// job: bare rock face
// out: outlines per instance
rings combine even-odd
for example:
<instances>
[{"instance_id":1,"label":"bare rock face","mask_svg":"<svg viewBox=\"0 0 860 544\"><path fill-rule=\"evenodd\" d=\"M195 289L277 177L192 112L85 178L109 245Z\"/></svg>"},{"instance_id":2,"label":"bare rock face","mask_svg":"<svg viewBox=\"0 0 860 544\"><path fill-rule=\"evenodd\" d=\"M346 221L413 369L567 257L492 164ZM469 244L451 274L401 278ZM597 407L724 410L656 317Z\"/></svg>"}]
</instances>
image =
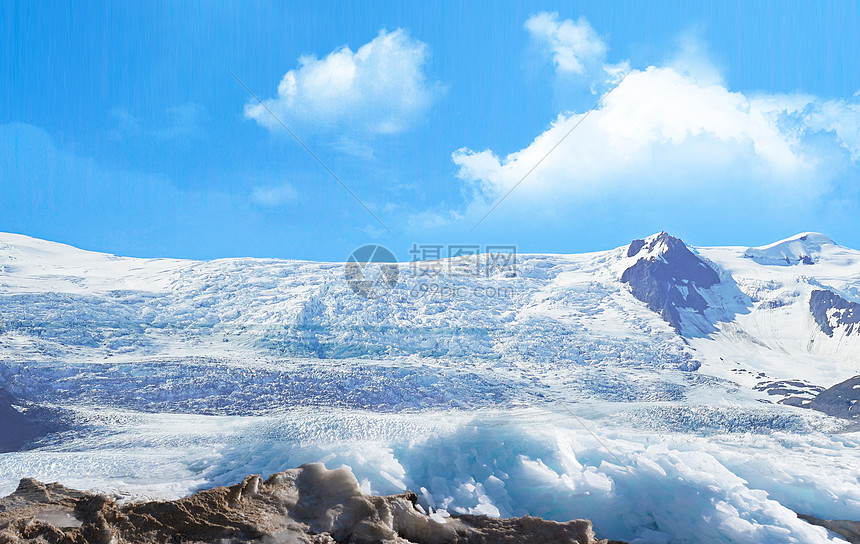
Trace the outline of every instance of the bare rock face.
<instances>
[{"instance_id":1,"label":"bare rock face","mask_svg":"<svg viewBox=\"0 0 860 544\"><path fill-rule=\"evenodd\" d=\"M34 415L32 410L26 411L17 409L18 401L11 396L8 392L0 387L0 453L20 450L33 440L51 431L50 426L41 421L38 417Z\"/></svg>"},{"instance_id":2,"label":"bare rock face","mask_svg":"<svg viewBox=\"0 0 860 544\"><path fill-rule=\"evenodd\" d=\"M22 480L16 492L0 501L0 544L25 543L74 544L169 543L220 543L245 542L307 544L411 544L509 544L531 542L592 544L605 541L596 541L590 521L578 520L561 523L534 518L495 519L479 516L428 516L416 508L417 496L411 493L383 497L362 494L355 476L347 469L327 470L322 464L310 464L273 475L264 481L258 476L249 476L241 484L202 491L184 499L119 505L109 497L78 492L56 484L43 484L34 480Z\"/></svg>"},{"instance_id":3,"label":"bare rock face","mask_svg":"<svg viewBox=\"0 0 860 544\"><path fill-rule=\"evenodd\" d=\"M860 425L860 374L833 386L819 393L811 402L809 406L813 409L820 411L832 416L837 417L855 422Z\"/></svg>"},{"instance_id":4,"label":"bare rock face","mask_svg":"<svg viewBox=\"0 0 860 544\"><path fill-rule=\"evenodd\" d=\"M799 514L798 517L812 524L822 526L830 531L839 535L846 539L850 544L860 544L860 522L847 520L825 520L806 515Z\"/></svg>"},{"instance_id":5,"label":"bare rock face","mask_svg":"<svg viewBox=\"0 0 860 544\"><path fill-rule=\"evenodd\" d=\"M810 310L816 322L824 333L832 338L837 330L843 330L846 335L860 334L860 304L847 300L829 290L816 290L811 293L810 302Z\"/></svg>"},{"instance_id":6,"label":"bare rock face","mask_svg":"<svg viewBox=\"0 0 860 544\"><path fill-rule=\"evenodd\" d=\"M4 390L0 389L0 452L15 451L22 441L21 437L27 432L27 421L24 415L18 412L13 406L13 399Z\"/></svg>"},{"instance_id":7,"label":"bare rock face","mask_svg":"<svg viewBox=\"0 0 860 544\"><path fill-rule=\"evenodd\" d=\"M679 309L685 309L702 314L709 306L698 290L707 289L721 282L718 273L696 255L679 239L663 232L648 241L635 239L628 248L627 257L639 257L637 261L623 272L621 281L630 285L634 297L648 305L649 309L657 313L679 333L683 333Z\"/></svg>"}]
</instances>

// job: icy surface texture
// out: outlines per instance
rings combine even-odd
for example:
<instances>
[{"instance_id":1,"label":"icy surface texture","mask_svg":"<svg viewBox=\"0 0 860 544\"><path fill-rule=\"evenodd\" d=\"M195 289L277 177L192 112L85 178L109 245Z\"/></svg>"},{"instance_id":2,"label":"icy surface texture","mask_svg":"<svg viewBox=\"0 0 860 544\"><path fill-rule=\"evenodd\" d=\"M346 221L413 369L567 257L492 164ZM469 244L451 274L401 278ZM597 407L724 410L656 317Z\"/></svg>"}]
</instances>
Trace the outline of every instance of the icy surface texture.
<instances>
[{"instance_id":1,"label":"icy surface texture","mask_svg":"<svg viewBox=\"0 0 860 544\"><path fill-rule=\"evenodd\" d=\"M236 484L249 473L271 474L310 462L351 467L363 492L393 494L413 490L422 509L459 514L501 516L538 515L557 520L591 518L600 537L638 542L839 542L838 537L797 517L795 511L822 519L860 519L859 439L846 420L804 408L823 390L859 374L860 336L829 309L832 335L821 329L810 306L814 291L828 291L850 304L860 303L860 253L808 234L766 248L689 248L680 241L654 245L660 235L615 250L581 255L519 255L516 274L425 279L403 266L398 284L378 300L361 298L348 287L340 264L233 258L211 262L118 258L13 235L0 235L0 387L16 400L7 407L19 414L58 409L65 423L24 450L0 455L0 493L12 493L23 476L133 498L178 498L205 487ZM654 269L646 274L671 292L680 327L674 327L636 296L623 274L644 257L662 263L670 244L694 270ZM443 296L420 289L429 282L445 283Z\"/></svg>"}]
</instances>

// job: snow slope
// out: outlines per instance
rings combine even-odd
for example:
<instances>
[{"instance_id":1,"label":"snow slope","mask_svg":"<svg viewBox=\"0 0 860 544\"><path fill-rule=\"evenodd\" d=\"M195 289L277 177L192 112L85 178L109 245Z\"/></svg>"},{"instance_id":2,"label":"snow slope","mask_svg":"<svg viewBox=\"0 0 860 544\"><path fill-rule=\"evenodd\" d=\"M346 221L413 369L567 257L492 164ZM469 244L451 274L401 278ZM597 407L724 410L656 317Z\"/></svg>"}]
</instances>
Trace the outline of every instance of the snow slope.
<instances>
[{"instance_id":1,"label":"snow slope","mask_svg":"<svg viewBox=\"0 0 860 544\"><path fill-rule=\"evenodd\" d=\"M347 286L341 264L232 258L208 262L114 257L12 234L0 234L0 386L21 402L65 409L73 426L39 440L31 450L0 455L0 492L8 493L23 476L134 496L176 497L206 485L234 483L250 472L270 473L311 461L350 465L367 491L394 493L408 487L419 493L426 508L494 515L540 515L556 519L589 517L600 536L642 542L839 542L836 537L795 517L795 511L821 518L860 519L858 434L844 432L843 421L801 407L819 390L856 375L860 333L844 325L844 311L822 309L834 326L827 335L809 309L813 290L827 290L850 302L860 301L860 253L809 233L764 248L689 248L658 234L638 246L580 255L519 255L516 275L424 277L403 265L398 284L380 299L362 299ZM651 308L623 277L637 264L678 315L676 327ZM714 271L707 282L674 268L677 253L691 266Z\"/></svg>"},{"instance_id":2,"label":"snow slope","mask_svg":"<svg viewBox=\"0 0 860 544\"><path fill-rule=\"evenodd\" d=\"M733 278L741 292L750 299L749 313L739 314L730 322L721 324L717 333L708 338L694 339L691 343L714 375L728 377L733 364L739 369L733 373L739 382L748 385L770 379L796 378L827 387L860 373L860 334L842 328L829 337L814 320L809 304L813 291L825 289L854 302L860 301L860 252L837 245L821 234L805 233L763 248L699 248L700 255L716 263ZM777 255L810 256L812 264L796 261L791 266L778 259L762 262L758 255Z\"/></svg>"}]
</instances>

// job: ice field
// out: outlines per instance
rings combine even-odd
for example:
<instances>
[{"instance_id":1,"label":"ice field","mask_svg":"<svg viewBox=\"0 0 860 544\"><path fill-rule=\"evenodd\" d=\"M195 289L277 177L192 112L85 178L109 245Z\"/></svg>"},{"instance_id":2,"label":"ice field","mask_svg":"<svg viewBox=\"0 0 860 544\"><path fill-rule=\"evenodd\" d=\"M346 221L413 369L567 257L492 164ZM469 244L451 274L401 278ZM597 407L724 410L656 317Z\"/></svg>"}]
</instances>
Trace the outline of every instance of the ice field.
<instances>
[{"instance_id":1,"label":"ice field","mask_svg":"<svg viewBox=\"0 0 860 544\"><path fill-rule=\"evenodd\" d=\"M365 299L352 291L343 276L343 264L232 258L208 262L114 257L11 234L0 234L0 386L17 399L22 411L37 406L54 410L57 428L24 451L0 454L0 494L11 493L22 476L135 498L182 496L208 486L236 483L249 473L267 474L315 461L352 468L366 492L393 493L413 489L426 510L499 516L534 515L557 520L589 518L599 536L639 543L844 542L836 535L798 519L797 512L825 519L860 519L860 435L844 420L802 407L814 392L860 374L860 331L850 326L849 313L827 308L817 319L809 309L812 292L826 290L852 303L860 302L860 253L810 233L760 248L698 248L692 252L719 274L719 282L706 288L683 284L677 329L633 295L621 275L642 259L667 260L659 236L644 240L646 246L579 255L519 255L516 273L427 279L402 265L398 284L379 299ZM449 290L432 294L420 286L441 280ZM791 396L801 405L782 404ZM832 324L828 335L819 320Z\"/></svg>"}]
</instances>

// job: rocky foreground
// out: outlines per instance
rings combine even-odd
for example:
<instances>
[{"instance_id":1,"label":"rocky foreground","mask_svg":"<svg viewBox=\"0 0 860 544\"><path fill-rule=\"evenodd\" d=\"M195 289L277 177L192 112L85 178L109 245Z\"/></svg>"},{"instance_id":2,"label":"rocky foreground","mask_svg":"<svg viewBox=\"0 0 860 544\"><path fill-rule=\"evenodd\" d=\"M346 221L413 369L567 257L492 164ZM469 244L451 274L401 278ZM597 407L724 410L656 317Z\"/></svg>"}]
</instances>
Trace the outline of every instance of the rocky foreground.
<instances>
[{"instance_id":1,"label":"rocky foreground","mask_svg":"<svg viewBox=\"0 0 860 544\"><path fill-rule=\"evenodd\" d=\"M608 542L596 539L589 520L575 520L562 523L533 518L496 519L466 515L444 516L439 513L425 513L417 503L416 494L408 493L383 497L363 494L354 475L347 469L327 470L322 464L311 464L273 475L264 481L258 476L249 476L240 484L206 490L176 501L119 504L110 497L76 491L57 484L45 484L29 479L22 480L16 492L0 501L0 544L26 542L74 544L255 542L268 543L432 544L559 543L591 544Z\"/></svg>"}]
</instances>

